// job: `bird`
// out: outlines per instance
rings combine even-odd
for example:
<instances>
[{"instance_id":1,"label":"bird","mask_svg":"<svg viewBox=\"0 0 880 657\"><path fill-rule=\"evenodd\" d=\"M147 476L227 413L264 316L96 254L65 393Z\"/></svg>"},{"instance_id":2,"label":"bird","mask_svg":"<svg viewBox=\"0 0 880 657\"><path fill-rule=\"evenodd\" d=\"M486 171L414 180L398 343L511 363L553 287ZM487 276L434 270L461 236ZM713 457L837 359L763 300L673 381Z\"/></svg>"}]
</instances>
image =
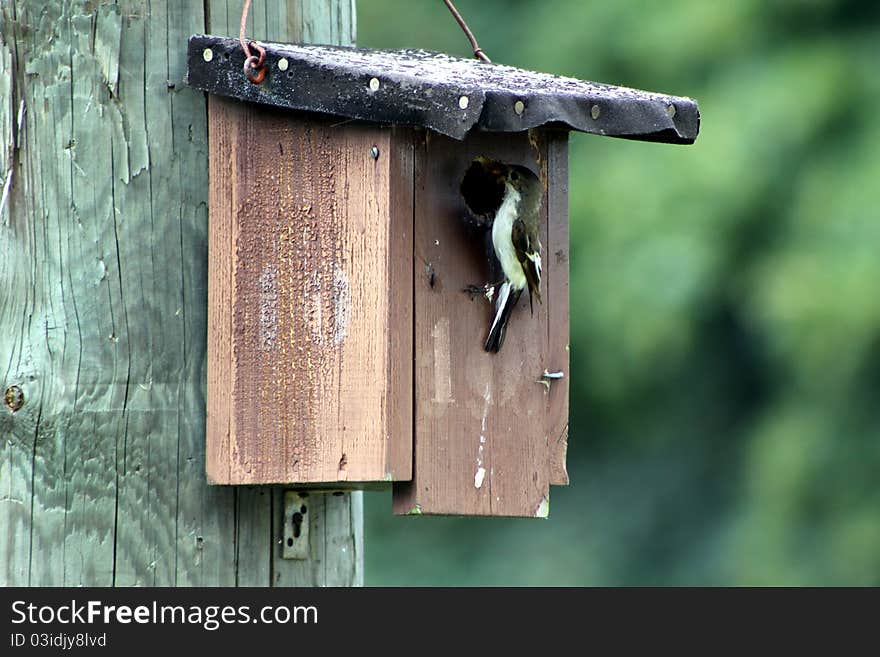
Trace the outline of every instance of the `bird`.
<instances>
[{"instance_id":1,"label":"bird","mask_svg":"<svg viewBox=\"0 0 880 657\"><path fill-rule=\"evenodd\" d=\"M460 191L467 207L472 214L491 223L490 257L495 257L504 279L485 286L487 296L495 301L494 315L484 347L487 352L496 353L501 349L511 314L523 291L528 289L531 312L534 298L541 302L540 287L542 265L541 258L541 246L538 233L542 195L542 185L537 175L527 167L517 164L509 164L479 155L472 161L461 182Z\"/></svg>"}]
</instances>

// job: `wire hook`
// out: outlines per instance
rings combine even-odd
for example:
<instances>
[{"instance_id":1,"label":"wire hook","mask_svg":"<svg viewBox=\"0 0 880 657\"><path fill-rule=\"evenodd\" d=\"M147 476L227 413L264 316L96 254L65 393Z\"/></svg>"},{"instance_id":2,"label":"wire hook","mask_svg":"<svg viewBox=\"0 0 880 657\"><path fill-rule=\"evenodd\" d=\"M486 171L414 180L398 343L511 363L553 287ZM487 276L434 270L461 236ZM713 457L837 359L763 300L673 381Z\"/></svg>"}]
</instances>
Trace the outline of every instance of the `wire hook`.
<instances>
[{"instance_id":1,"label":"wire hook","mask_svg":"<svg viewBox=\"0 0 880 657\"><path fill-rule=\"evenodd\" d=\"M474 56L484 62L489 63L492 62L479 46L474 35L462 17L453 4L451 0L444 0L446 5L464 32L470 43L473 49Z\"/></svg>"},{"instance_id":2,"label":"wire hook","mask_svg":"<svg viewBox=\"0 0 880 657\"><path fill-rule=\"evenodd\" d=\"M265 49L254 41L248 41L245 35L247 18L251 0L245 0L243 7L239 35L239 41L245 54L244 71L247 78L251 83L258 84L262 83L265 78L266 72L265 65ZM251 53L251 46L259 53L258 56Z\"/></svg>"}]
</instances>

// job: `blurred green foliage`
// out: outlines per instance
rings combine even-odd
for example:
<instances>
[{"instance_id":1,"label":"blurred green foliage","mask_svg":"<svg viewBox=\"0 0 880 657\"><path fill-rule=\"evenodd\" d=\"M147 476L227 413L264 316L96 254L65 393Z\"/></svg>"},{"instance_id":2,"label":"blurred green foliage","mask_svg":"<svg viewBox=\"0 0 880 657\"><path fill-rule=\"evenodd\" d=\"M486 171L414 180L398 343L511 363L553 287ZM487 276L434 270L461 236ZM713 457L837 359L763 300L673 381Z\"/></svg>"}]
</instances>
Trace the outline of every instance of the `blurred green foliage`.
<instances>
[{"instance_id":1,"label":"blurred green foliage","mask_svg":"<svg viewBox=\"0 0 880 657\"><path fill-rule=\"evenodd\" d=\"M880 584L880 92L880 4L875 0L735 0L726 4L700 0L589 2L582 0L458 0L457 5L494 61L538 70L698 98L704 122L695 146L656 145L573 134L571 144L572 407L569 458L572 486L553 490L550 521L392 517L386 494L367 495L367 584L375 585ZM359 44L372 47L421 47L469 57L468 44L440 1L359 0Z\"/></svg>"}]
</instances>

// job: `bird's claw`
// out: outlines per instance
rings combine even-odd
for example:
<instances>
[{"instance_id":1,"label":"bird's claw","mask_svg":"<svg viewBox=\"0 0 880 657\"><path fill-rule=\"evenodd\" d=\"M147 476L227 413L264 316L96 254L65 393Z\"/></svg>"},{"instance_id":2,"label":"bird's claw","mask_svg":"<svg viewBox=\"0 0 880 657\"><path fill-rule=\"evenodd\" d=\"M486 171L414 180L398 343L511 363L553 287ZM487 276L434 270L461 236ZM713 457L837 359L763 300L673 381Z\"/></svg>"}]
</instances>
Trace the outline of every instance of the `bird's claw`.
<instances>
[{"instance_id":1,"label":"bird's claw","mask_svg":"<svg viewBox=\"0 0 880 657\"><path fill-rule=\"evenodd\" d=\"M484 285L467 285L462 291L468 294L471 300L479 296L483 296L492 302L495 296L496 284L486 284Z\"/></svg>"}]
</instances>

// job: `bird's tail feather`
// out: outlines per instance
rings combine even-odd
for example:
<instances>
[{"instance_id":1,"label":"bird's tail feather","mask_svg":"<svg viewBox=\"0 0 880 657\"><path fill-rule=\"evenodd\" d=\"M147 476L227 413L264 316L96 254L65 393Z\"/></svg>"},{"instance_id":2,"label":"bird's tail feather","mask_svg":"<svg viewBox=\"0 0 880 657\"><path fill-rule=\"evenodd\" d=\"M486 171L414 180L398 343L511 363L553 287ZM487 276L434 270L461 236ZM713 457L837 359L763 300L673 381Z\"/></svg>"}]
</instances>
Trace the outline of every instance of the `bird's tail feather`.
<instances>
[{"instance_id":1,"label":"bird's tail feather","mask_svg":"<svg viewBox=\"0 0 880 657\"><path fill-rule=\"evenodd\" d=\"M501 286L498 295L495 306L496 310L495 315L485 346L486 352L498 352L503 344L507 324L514 308L523 290L513 290L509 282L505 281Z\"/></svg>"}]
</instances>

